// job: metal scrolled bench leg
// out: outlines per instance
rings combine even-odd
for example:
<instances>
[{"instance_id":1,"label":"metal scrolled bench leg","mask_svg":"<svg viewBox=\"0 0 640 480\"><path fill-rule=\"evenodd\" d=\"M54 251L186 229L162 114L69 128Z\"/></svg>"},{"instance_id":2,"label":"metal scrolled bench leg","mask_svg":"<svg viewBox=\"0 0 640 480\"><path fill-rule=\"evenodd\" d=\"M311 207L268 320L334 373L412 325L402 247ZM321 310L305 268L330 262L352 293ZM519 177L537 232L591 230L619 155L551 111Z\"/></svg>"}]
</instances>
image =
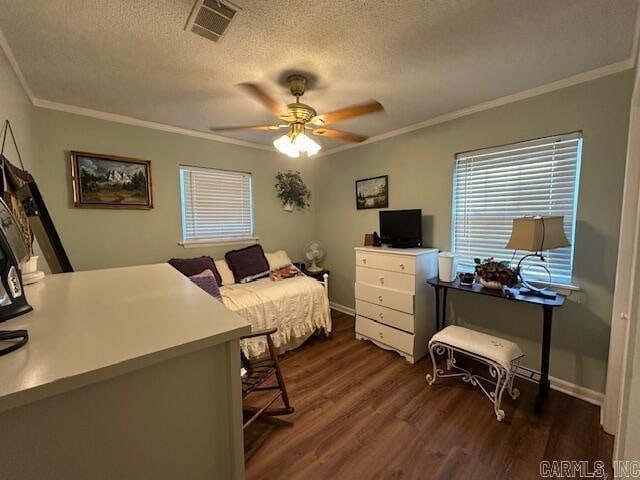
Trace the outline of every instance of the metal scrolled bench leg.
<instances>
[{"instance_id":1,"label":"metal scrolled bench leg","mask_svg":"<svg viewBox=\"0 0 640 480\"><path fill-rule=\"evenodd\" d=\"M501 407L502 399L505 389L514 400L519 396L519 390L513 387L513 380L520 361L523 355L514 343L457 326L450 326L435 335L429 343L429 350L433 367L433 374L427 374L426 379L429 385L433 384L438 377L461 377L462 380L480 388L488 399L492 402L497 420L502 421L505 417L505 412ZM489 366L490 379L475 374L459 366L453 352L460 353L471 357ZM455 373L447 373L438 367L436 360L436 355L440 356L446 353L446 371ZM480 353L484 352L491 352L491 348L505 350L505 345L508 350L506 357L503 350L495 355L501 362ZM456 338L467 348L462 348L455 343ZM447 338L453 341L445 342L439 338ZM478 351L471 351L476 345ZM493 385L494 389L487 386ZM508 358L508 362L503 359Z\"/></svg>"}]
</instances>

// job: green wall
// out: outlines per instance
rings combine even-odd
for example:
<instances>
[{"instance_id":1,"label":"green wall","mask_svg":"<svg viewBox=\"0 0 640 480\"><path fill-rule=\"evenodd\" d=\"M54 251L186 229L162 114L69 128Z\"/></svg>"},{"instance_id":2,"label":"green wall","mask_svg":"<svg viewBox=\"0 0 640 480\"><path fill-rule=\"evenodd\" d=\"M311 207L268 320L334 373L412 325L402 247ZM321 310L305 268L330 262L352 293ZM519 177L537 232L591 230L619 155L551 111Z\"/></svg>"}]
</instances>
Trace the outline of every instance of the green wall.
<instances>
[{"instance_id":1,"label":"green wall","mask_svg":"<svg viewBox=\"0 0 640 480\"><path fill-rule=\"evenodd\" d=\"M38 108L35 113L35 123L38 135L37 149L38 173L37 180L75 269L81 270L166 261L173 256L183 257L207 254L220 259L225 252L240 246L224 246L187 249L177 244L181 241L181 221L178 172L179 165L183 164L251 172L253 176L255 231L266 251L284 248L295 259L300 259L304 245L314 237L314 209L318 204L313 197L311 209L289 213L282 210L274 186L277 170L298 169L309 186L314 189L312 164L309 159L292 159L272 152L195 137L117 123L56 111ZM149 210L120 210L75 208L72 201L69 150L74 150L139 158L151 161L154 209Z\"/></svg>"},{"instance_id":2,"label":"green wall","mask_svg":"<svg viewBox=\"0 0 640 480\"><path fill-rule=\"evenodd\" d=\"M274 152L234 145L211 140L107 121L35 107L31 104L4 53L0 52L0 122L9 119L13 126L26 167L34 174L74 268L80 270L167 261L172 256L186 257L207 254L220 258L226 251L239 246L206 247L187 249L178 245L181 237L178 166L184 164L247 171L253 173L255 225L255 232L266 250L286 249L294 259L300 259L304 245L315 237L315 197L309 210L290 213L283 211L277 198L274 186L277 171L287 169L300 170L309 187L314 191L313 162L308 159L290 159ZM151 160L154 201L154 208L150 210L121 210L81 209L73 207L70 174L69 150L76 150L141 158ZM6 156L14 163L19 163L11 145L7 145Z\"/></svg>"},{"instance_id":3,"label":"green wall","mask_svg":"<svg viewBox=\"0 0 640 480\"><path fill-rule=\"evenodd\" d=\"M315 237L315 214L316 200L313 196L311 209L290 213L283 211L277 198L274 186L276 172L287 169L300 170L310 189L314 191L313 161L308 159L291 159L273 152L201 138L128 125L35 107L31 103L5 55L0 50L0 122L9 119L13 126L26 167L34 174L74 268L80 270L157 262L162 262L173 256L185 257L207 254L219 258L227 251L240 246L232 245L187 249L178 245L181 235L178 166L184 164L244 171L253 173L255 232L266 250L286 249L293 259L301 259L303 246ZM69 153L70 149L140 158L151 161L154 203L153 210L117 210L83 209L73 207ZM19 163L12 146L8 144L5 153L11 162Z\"/></svg>"},{"instance_id":4,"label":"green wall","mask_svg":"<svg viewBox=\"0 0 640 480\"><path fill-rule=\"evenodd\" d=\"M455 153L582 129L584 137L576 236L574 280L581 288L554 317L551 366L551 375L597 391L604 391L625 161L630 102L633 80L632 70L496 108L321 158L317 168L317 200L321 207L317 213L317 232L328 253L326 264L332 271L331 300L348 308L354 305L354 247L362 245L364 234L378 229L378 210L357 211L355 207L354 180L380 175L389 175L389 209L421 208L426 219L423 244L445 250L450 250L452 178ZM508 304L495 299L451 293L449 319L516 340L527 354L525 364L534 368L539 367L539 341L541 329L541 312L534 307Z\"/></svg>"},{"instance_id":5,"label":"green wall","mask_svg":"<svg viewBox=\"0 0 640 480\"><path fill-rule=\"evenodd\" d=\"M34 130L34 108L20 83L3 51L0 48L0 128L8 118L11 123L25 167L33 173L35 165L34 158L35 135ZM4 155L13 163L19 166L19 161L12 143L8 141L6 145Z\"/></svg>"}]
</instances>

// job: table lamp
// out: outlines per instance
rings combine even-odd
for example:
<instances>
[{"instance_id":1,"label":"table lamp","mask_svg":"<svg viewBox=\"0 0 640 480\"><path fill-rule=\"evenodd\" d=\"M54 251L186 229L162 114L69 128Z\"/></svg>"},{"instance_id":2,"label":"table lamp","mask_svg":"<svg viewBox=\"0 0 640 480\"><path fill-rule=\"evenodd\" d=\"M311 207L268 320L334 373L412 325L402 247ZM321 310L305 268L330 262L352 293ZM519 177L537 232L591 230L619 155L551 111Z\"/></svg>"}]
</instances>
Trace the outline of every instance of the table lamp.
<instances>
[{"instance_id":1,"label":"table lamp","mask_svg":"<svg viewBox=\"0 0 640 480\"><path fill-rule=\"evenodd\" d=\"M548 250L571 246L564 232L563 224L564 216L535 216L529 217L514 218L512 228L511 236L505 248L517 250L525 250L533 252L522 257L517 265L517 273L521 281L520 294L537 296L545 298L556 298L556 293L543 288L538 288L527 282L522 273L521 267L524 260L530 257L537 257L544 262L543 252Z\"/></svg>"}]
</instances>

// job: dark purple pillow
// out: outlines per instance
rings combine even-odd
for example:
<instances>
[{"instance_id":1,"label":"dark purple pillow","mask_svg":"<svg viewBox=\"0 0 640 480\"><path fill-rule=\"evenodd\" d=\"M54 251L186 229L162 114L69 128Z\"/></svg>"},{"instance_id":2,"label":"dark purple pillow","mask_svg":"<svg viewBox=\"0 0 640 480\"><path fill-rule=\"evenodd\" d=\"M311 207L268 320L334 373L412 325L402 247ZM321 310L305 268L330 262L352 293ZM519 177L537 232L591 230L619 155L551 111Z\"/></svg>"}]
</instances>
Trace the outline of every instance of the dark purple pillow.
<instances>
[{"instance_id":1,"label":"dark purple pillow","mask_svg":"<svg viewBox=\"0 0 640 480\"><path fill-rule=\"evenodd\" d=\"M222 296L220 292L218 284L212 271L208 269L198 274L194 275L188 277L192 282L198 286L203 290L208 293L212 296L222 302Z\"/></svg>"},{"instance_id":2,"label":"dark purple pillow","mask_svg":"<svg viewBox=\"0 0 640 480\"><path fill-rule=\"evenodd\" d=\"M199 274L208 269L212 272L218 285L222 285L222 280L217 270L213 259L208 256L202 256L200 257L190 258L186 259L174 258L168 261L168 263L184 275L188 277Z\"/></svg>"},{"instance_id":3,"label":"dark purple pillow","mask_svg":"<svg viewBox=\"0 0 640 480\"><path fill-rule=\"evenodd\" d=\"M232 272L237 283L246 283L269 275L269 265L262 248L258 243L241 249L229 251L225 255L226 262Z\"/></svg>"}]
</instances>

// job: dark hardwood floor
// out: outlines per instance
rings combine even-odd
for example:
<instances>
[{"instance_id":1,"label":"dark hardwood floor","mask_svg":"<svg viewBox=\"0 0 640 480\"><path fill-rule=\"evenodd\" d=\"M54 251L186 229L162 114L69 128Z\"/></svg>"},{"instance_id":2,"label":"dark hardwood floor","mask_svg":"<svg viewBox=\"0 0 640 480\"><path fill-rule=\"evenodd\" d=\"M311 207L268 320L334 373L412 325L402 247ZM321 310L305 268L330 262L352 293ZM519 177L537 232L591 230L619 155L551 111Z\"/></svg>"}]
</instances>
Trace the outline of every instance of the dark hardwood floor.
<instances>
[{"instance_id":1,"label":"dark hardwood floor","mask_svg":"<svg viewBox=\"0 0 640 480\"><path fill-rule=\"evenodd\" d=\"M425 358L413 366L396 354L378 348L369 342L354 340L354 318L333 311L334 327L330 337L315 337L300 348L281 356L281 364L295 413L291 416L257 421L244 432L247 479L358 479L539 479L539 463L544 460L571 460L604 461L611 479L610 461L614 437L604 433L599 424L599 408L552 390L542 414L533 413L535 386L523 380L515 380L522 393L515 402L505 394L503 404L507 417L503 423L497 422L490 403L480 391L456 379L442 379L429 388L424 378L431 365Z\"/></svg>"}]
</instances>

